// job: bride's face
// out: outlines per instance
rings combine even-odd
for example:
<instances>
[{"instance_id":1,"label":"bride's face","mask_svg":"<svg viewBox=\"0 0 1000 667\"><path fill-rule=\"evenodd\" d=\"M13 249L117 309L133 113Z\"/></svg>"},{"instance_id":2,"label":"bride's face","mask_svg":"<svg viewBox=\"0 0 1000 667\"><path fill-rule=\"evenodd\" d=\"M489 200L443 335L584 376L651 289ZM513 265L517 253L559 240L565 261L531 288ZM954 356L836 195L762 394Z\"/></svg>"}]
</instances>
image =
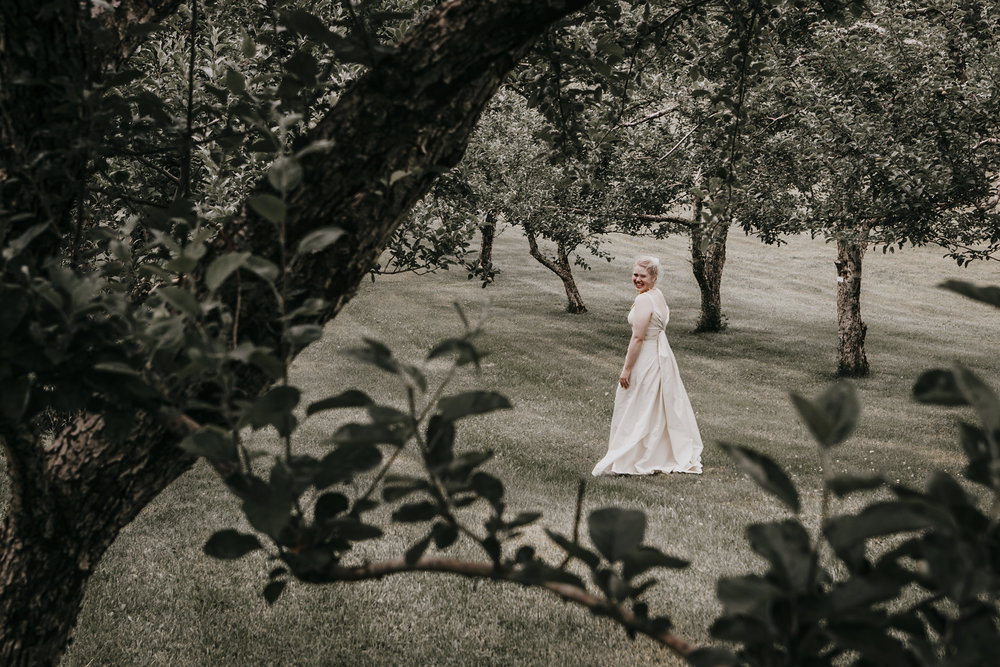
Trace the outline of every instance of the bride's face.
<instances>
[{"instance_id":1,"label":"bride's face","mask_svg":"<svg viewBox=\"0 0 1000 667\"><path fill-rule=\"evenodd\" d=\"M633 267L632 281L637 291L642 292L649 290L655 285L655 279L651 278L648 272L644 267L637 265Z\"/></svg>"}]
</instances>

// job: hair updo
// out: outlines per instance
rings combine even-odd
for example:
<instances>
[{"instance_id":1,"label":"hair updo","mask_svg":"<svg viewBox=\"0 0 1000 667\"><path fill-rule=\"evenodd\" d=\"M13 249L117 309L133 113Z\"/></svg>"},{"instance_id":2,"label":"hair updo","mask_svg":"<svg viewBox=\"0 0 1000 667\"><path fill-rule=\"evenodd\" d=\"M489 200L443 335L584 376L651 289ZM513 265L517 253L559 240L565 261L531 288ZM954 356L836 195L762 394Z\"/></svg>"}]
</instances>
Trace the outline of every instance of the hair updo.
<instances>
[{"instance_id":1,"label":"hair updo","mask_svg":"<svg viewBox=\"0 0 1000 667\"><path fill-rule=\"evenodd\" d=\"M635 261L635 265L644 268L653 280L655 281L658 277L660 266L660 261L658 258L651 256L640 256Z\"/></svg>"}]
</instances>

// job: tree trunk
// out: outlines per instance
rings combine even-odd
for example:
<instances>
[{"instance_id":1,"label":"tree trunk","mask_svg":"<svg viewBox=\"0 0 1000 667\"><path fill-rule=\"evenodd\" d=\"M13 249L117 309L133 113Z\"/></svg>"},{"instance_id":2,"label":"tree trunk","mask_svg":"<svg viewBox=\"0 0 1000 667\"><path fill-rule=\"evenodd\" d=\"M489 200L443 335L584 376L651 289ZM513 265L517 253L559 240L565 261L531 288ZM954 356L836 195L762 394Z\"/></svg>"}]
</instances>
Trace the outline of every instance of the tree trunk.
<instances>
[{"instance_id":1,"label":"tree trunk","mask_svg":"<svg viewBox=\"0 0 1000 667\"><path fill-rule=\"evenodd\" d=\"M691 249L693 273L699 286L701 299L701 310L700 317L695 332L720 332L727 328L721 305L721 281L726 258L726 247L729 225L721 220L716 220L706 224L702 219L702 204L699 200L695 205L691 228Z\"/></svg>"},{"instance_id":2,"label":"tree trunk","mask_svg":"<svg viewBox=\"0 0 1000 667\"><path fill-rule=\"evenodd\" d=\"M36 443L7 432L4 439L8 449L11 481L10 502L0 534L0 665L54 664L61 657L79 612L88 578L121 529L170 482L189 469L194 460L158 436L163 427L145 416L138 420L133 430L161 443L123 457L119 445L103 440L103 420L96 416L81 417L54 442L43 449Z\"/></svg>"},{"instance_id":3,"label":"tree trunk","mask_svg":"<svg viewBox=\"0 0 1000 667\"><path fill-rule=\"evenodd\" d=\"M838 375L859 378L869 374L869 364L865 353L864 344L867 328L861 317L861 306L860 302L862 278L862 262L867 243L860 243L855 239L837 239L838 258L835 263L838 275L837 305L838 327Z\"/></svg>"},{"instance_id":4,"label":"tree trunk","mask_svg":"<svg viewBox=\"0 0 1000 667\"><path fill-rule=\"evenodd\" d=\"M487 214L486 218L483 224L480 228L481 236L481 247L479 257L479 265L484 280L492 281L493 272L492 267L492 253L498 215L496 210L489 210Z\"/></svg>"},{"instance_id":5,"label":"tree trunk","mask_svg":"<svg viewBox=\"0 0 1000 667\"><path fill-rule=\"evenodd\" d=\"M530 254L540 263L558 276L563 284L567 299L567 312L574 314L586 313L587 309L577 288L569 259L569 251L566 247L565 243L561 241L557 242L557 258L554 260L544 255L540 250L534 233L529 227L525 225L525 233L529 243Z\"/></svg>"},{"instance_id":6,"label":"tree trunk","mask_svg":"<svg viewBox=\"0 0 1000 667\"><path fill-rule=\"evenodd\" d=\"M437 172L458 162L481 111L511 67L549 24L585 4L584 0L484 0L480 2L453 0L435 9L402 39L398 51L357 82L316 127L310 138L328 140L336 148L305 158L303 186L289 195L286 229L290 248L309 232L335 223L346 232L336 244L299 262L287 286L289 312L309 298L323 298L329 305L310 320L321 324L335 316L349 299L410 207L428 190ZM11 481L11 499L0 537L0 664L52 664L59 660L75 624L87 578L123 526L194 461L175 446L184 433L153 416L138 415L134 429L122 442L104 438L101 416L85 414L44 449L18 425L0 424ZM275 226L245 209L228 224L202 263L206 265L223 252L244 250L278 262ZM276 349L280 344L280 327L274 326L274 312L265 306L238 310L236 289L228 284L219 294L239 317L240 338ZM262 373L249 371L240 384L251 397L270 383ZM66 113L58 119L63 128L41 127L63 136L78 130L79 117ZM17 36L7 24L3 37L9 50ZM252 292L242 295L247 303L271 303ZM391 173L411 174L385 188ZM9 189L3 192L3 204L25 201L24 197L8 198ZM28 199L45 202L43 189ZM21 159L4 151L4 163ZM265 179L256 191L270 190ZM0 74L13 71L0 62Z\"/></svg>"}]
</instances>

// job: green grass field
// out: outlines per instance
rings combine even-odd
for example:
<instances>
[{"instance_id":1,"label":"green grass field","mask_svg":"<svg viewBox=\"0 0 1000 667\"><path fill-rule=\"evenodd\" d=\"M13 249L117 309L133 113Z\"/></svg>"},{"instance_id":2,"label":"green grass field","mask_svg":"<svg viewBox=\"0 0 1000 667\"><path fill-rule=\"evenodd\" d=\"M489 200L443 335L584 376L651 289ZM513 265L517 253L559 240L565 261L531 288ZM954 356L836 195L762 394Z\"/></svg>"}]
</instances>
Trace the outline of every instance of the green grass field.
<instances>
[{"instance_id":1,"label":"green grass field","mask_svg":"<svg viewBox=\"0 0 1000 667\"><path fill-rule=\"evenodd\" d=\"M356 386L383 401L402 402L402 392L383 375L340 354L367 336L383 340L403 359L420 360L435 341L460 331L452 301L475 315L490 302L482 375L464 374L454 388L482 387L506 393L516 410L467 420L458 435L463 447L496 450L488 469L506 481L511 510L542 510L545 516L527 537L553 558L560 553L543 535L541 525L569 532L577 483L604 453L615 384L629 334L625 319L634 292L628 280L634 255L657 253L665 266L659 283L672 309L668 333L705 439L704 475L593 479L585 502L587 510L611 504L644 510L649 518L647 542L693 562L688 571L664 573L647 597L652 609L672 616L677 633L701 644L717 611L715 579L761 566L742 537L746 524L783 516L781 507L738 472L716 445L721 440L754 446L786 465L803 494L805 520L815 528L821 475L814 447L787 398L790 389L814 396L833 379L836 345L834 248L819 241L796 237L782 249L733 233L722 295L730 329L721 335L694 335L699 303L683 237L664 241L613 238L614 261L577 274L589 314L566 315L560 282L532 259L515 229L499 236L494 259L502 269L496 284L485 291L461 273L383 278L362 284L358 296L294 365L294 378L311 401ZM568 665L675 664L676 658L646 639L630 641L621 630L549 595L515 586L471 582L441 575L406 575L377 582L320 587L294 583L271 609L259 595L271 564L259 553L234 563L210 560L200 552L204 541L217 529L243 525L236 503L206 467L200 464L152 503L113 545L91 582L67 665L306 664L473 664ZM908 393L920 370L960 359L997 387L1000 369L995 336L1000 313L934 287L948 277L1000 284L997 266L982 264L961 270L934 249L906 250L889 256L873 250L866 259L863 303L873 375L857 383L864 406L856 435L834 452L837 471L882 471L894 480L919 484L934 467L957 473L961 466L955 424L966 412L915 405ZM297 448L317 454L344 414L325 413L305 423ZM417 533L394 534L363 554L372 559L400 555ZM254 444L269 446L265 433Z\"/></svg>"}]
</instances>

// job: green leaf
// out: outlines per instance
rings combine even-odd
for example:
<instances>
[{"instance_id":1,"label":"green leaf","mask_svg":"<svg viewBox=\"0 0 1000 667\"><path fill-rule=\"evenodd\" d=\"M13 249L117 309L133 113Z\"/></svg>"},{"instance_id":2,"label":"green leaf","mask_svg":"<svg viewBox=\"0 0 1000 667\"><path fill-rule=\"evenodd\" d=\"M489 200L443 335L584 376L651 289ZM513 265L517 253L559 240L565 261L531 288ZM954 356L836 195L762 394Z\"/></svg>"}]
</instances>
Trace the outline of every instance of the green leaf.
<instances>
[{"instance_id":1,"label":"green leaf","mask_svg":"<svg viewBox=\"0 0 1000 667\"><path fill-rule=\"evenodd\" d=\"M330 35L330 31L320 18L304 10L299 9L295 9L290 11L284 11L280 13L281 23L294 32L318 42L325 43Z\"/></svg>"},{"instance_id":2,"label":"green leaf","mask_svg":"<svg viewBox=\"0 0 1000 667\"><path fill-rule=\"evenodd\" d=\"M834 615L856 612L862 613L874 605L893 600L899 594L902 584L897 580L887 577L870 577L866 578L856 577L840 583L829 592L828 602Z\"/></svg>"},{"instance_id":3,"label":"green leaf","mask_svg":"<svg viewBox=\"0 0 1000 667\"><path fill-rule=\"evenodd\" d=\"M278 580L268 583L265 587L262 594L269 606L273 605L277 600L285 589L287 585L287 580Z\"/></svg>"},{"instance_id":4,"label":"green leaf","mask_svg":"<svg viewBox=\"0 0 1000 667\"><path fill-rule=\"evenodd\" d=\"M261 257L251 255L245 262L246 268L270 284L274 284L279 276L280 272L279 268L273 263Z\"/></svg>"},{"instance_id":5,"label":"green leaf","mask_svg":"<svg viewBox=\"0 0 1000 667\"><path fill-rule=\"evenodd\" d=\"M290 327L286 333L286 340L293 346L297 348L304 347L318 340L322 337L323 330L322 326L315 324L302 324Z\"/></svg>"},{"instance_id":6,"label":"green leaf","mask_svg":"<svg viewBox=\"0 0 1000 667\"><path fill-rule=\"evenodd\" d=\"M356 473L368 471L378 466L382 459L381 452L374 445L346 445L338 447L322 459L320 470L317 474L314 481L317 489L323 489L336 483L351 480Z\"/></svg>"},{"instance_id":7,"label":"green leaf","mask_svg":"<svg viewBox=\"0 0 1000 667\"><path fill-rule=\"evenodd\" d=\"M263 548L256 536L242 533L232 529L226 529L217 532L212 535L203 547L204 553L211 557L227 560L237 559L251 552Z\"/></svg>"},{"instance_id":8,"label":"green leaf","mask_svg":"<svg viewBox=\"0 0 1000 667\"><path fill-rule=\"evenodd\" d=\"M406 523L421 522L431 520L439 515L439 508L433 503L429 501L421 501L403 505L393 512L392 517L394 521Z\"/></svg>"},{"instance_id":9,"label":"green leaf","mask_svg":"<svg viewBox=\"0 0 1000 667\"><path fill-rule=\"evenodd\" d=\"M429 535L413 545L405 552L404 558L405 564L412 566L423 556L430 544L432 537Z\"/></svg>"},{"instance_id":10,"label":"green leaf","mask_svg":"<svg viewBox=\"0 0 1000 667\"><path fill-rule=\"evenodd\" d=\"M285 202L271 194L261 194L250 199L249 204L254 211L264 218L275 224L280 224L285 221L287 212Z\"/></svg>"},{"instance_id":11,"label":"green leaf","mask_svg":"<svg viewBox=\"0 0 1000 667\"><path fill-rule=\"evenodd\" d=\"M815 400L811 401L794 392L791 393L792 400L813 436L822 447L829 447L841 443L851 434L856 426L860 413L860 406L855 388L850 382L842 381L831 386Z\"/></svg>"},{"instance_id":12,"label":"green leaf","mask_svg":"<svg viewBox=\"0 0 1000 667\"><path fill-rule=\"evenodd\" d=\"M347 446L386 444L401 446L408 438L410 434L409 428L402 428L397 425L348 423L342 426L334 433L331 439L334 443Z\"/></svg>"},{"instance_id":13,"label":"green leaf","mask_svg":"<svg viewBox=\"0 0 1000 667\"><path fill-rule=\"evenodd\" d=\"M487 391L471 391L456 395L444 397L439 400L439 407L442 419L446 421L455 421L467 416L486 413L500 409L509 409L513 407L507 398L499 393Z\"/></svg>"},{"instance_id":14,"label":"green leaf","mask_svg":"<svg viewBox=\"0 0 1000 667\"><path fill-rule=\"evenodd\" d=\"M292 508L291 498L272 493L268 493L243 501L242 509L246 516L249 523L257 530L264 533L277 540L284 529L288 525Z\"/></svg>"},{"instance_id":15,"label":"green leaf","mask_svg":"<svg viewBox=\"0 0 1000 667\"><path fill-rule=\"evenodd\" d=\"M778 587L770 578L754 575L748 575L737 577L720 577L717 582L717 597L722 604L727 614L732 615L736 614L741 615L762 616L774 602L786 596L787 592Z\"/></svg>"},{"instance_id":16,"label":"green leaf","mask_svg":"<svg viewBox=\"0 0 1000 667\"><path fill-rule=\"evenodd\" d=\"M427 356L428 360L451 353L457 353L456 363L460 366L473 362L478 369L480 357L476 348L466 340L453 338L444 340L433 348Z\"/></svg>"},{"instance_id":17,"label":"green leaf","mask_svg":"<svg viewBox=\"0 0 1000 667\"><path fill-rule=\"evenodd\" d=\"M501 505L504 495L504 485L500 480L486 473L478 472L471 477L471 486L476 493L497 508Z\"/></svg>"},{"instance_id":18,"label":"green leaf","mask_svg":"<svg viewBox=\"0 0 1000 667\"><path fill-rule=\"evenodd\" d=\"M403 425L409 425L413 422L410 415L395 408L390 406L373 404L366 407L373 425L383 425L391 427L397 427Z\"/></svg>"},{"instance_id":19,"label":"green leaf","mask_svg":"<svg viewBox=\"0 0 1000 667\"><path fill-rule=\"evenodd\" d=\"M915 400L922 403L953 406L960 405L966 405L968 402L958 386L953 372L949 369L933 369L922 372L913 386L912 392Z\"/></svg>"},{"instance_id":20,"label":"green leaf","mask_svg":"<svg viewBox=\"0 0 1000 667\"><path fill-rule=\"evenodd\" d=\"M793 483L784 471L770 458L746 447L725 443L719 443L720 448L732 457L738 466L742 470L764 489L775 496L794 512L798 512L800 508L799 495Z\"/></svg>"},{"instance_id":21,"label":"green leaf","mask_svg":"<svg viewBox=\"0 0 1000 667\"><path fill-rule=\"evenodd\" d=\"M436 547L440 550L446 549L457 541L459 534L458 528L454 525L450 523L439 522L434 525L431 534Z\"/></svg>"},{"instance_id":22,"label":"green leaf","mask_svg":"<svg viewBox=\"0 0 1000 667\"><path fill-rule=\"evenodd\" d=\"M881 475L865 476L861 476L849 474L841 474L829 480L828 485L830 489L837 497L842 498L852 493L859 491L867 491L879 488L885 484L886 480Z\"/></svg>"},{"instance_id":23,"label":"green leaf","mask_svg":"<svg viewBox=\"0 0 1000 667\"><path fill-rule=\"evenodd\" d=\"M141 373L131 366L123 362L115 361L108 361L106 362L98 362L93 365L94 370L112 373L119 375L124 375L136 377L141 377Z\"/></svg>"},{"instance_id":24,"label":"green leaf","mask_svg":"<svg viewBox=\"0 0 1000 667\"><path fill-rule=\"evenodd\" d=\"M332 226L328 226L313 231L302 238L296 251L296 255L306 255L324 250L343 236L344 230L338 227Z\"/></svg>"},{"instance_id":25,"label":"green leaf","mask_svg":"<svg viewBox=\"0 0 1000 667\"><path fill-rule=\"evenodd\" d=\"M365 343L365 347L347 350L344 355L359 361L373 365L391 373L398 374L400 370L398 362L394 359L391 350L381 342L366 337L362 339Z\"/></svg>"},{"instance_id":26,"label":"green leaf","mask_svg":"<svg viewBox=\"0 0 1000 667\"><path fill-rule=\"evenodd\" d=\"M592 570L596 569L600 563L600 558L597 553L589 550L563 536L548 529L544 529L547 535L572 557L577 559L586 564Z\"/></svg>"},{"instance_id":27,"label":"green leaf","mask_svg":"<svg viewBox=\"0 0 1000 667\"><path fill-rule=\"evenodd\" d=\"M426 462L431 467L449 463L454 459L453 448L456 433L454 423L443 419L438 415L433 415L429 420L426 432L427 444Z\"/></svg>"},{"instance_id":28,"label":"green leaf","mask_svg":"<svg viewBox=\"0 0 1000 667\"><path fill-rule=\"evenodd\" d=\"M931 514L927 506L898 501L888 501L869 505L858 514L833 517L828 521L824 531L831 545L839 551L862 543L867 539L928 528L939 522Z\"/></svg>"},{"instance_id":29,"label":"green leaf","mask_svg":"<svg viewBox=\"0 0 1000 667\"><path fill-rule=\"evenodd\" d=\"M504 523L504 527L508 530L512 530L533 523L543 516L540 512L522 512L517 514L514 518Z\"/></svg>"},{"instance_id":30,"label":"green leaf","mask_svg":"<svg viewBox=\"0 0 1000 667\"><path fill-rule=\"evenodd\" d=\"M785 521L751 525L747 529L747 535L752 549L771 563L773 574L788 592L796 595L805 593L810 590L813 579L819 572L814 563L814 557L808 533L798 521L790 519Z\"/></svg>"},{"instance_id":31,"label":"green leaf","mask_svg":"<svg viewBox=\"0 0 1000 667\"><path fill-rule=\"evenodd\" d=\"M285 366L282 361L272 354L267 353L264 349L256 349L248 356L248 361L259 368L270 376L273 380L279 380L284 376Z\"/></svg>"},{"instance_id":32,"label":"green leaf","mask_svg":"<svg viewBox=\"0 0 1000 667\"><path fill-rule=\"evenodd\" d=\"M256 45L250 34L245 30L241 30L241 52L244 57L251 60L256 54Z\"/></svg>"},{"instance_id":33,"label":"green leaf","mask_svg":"<svg viewBox=\"0 0 1000 667\"><path fill-rule=\"evenodd\" d=\"M977 286L969 282L956 280L948 280L937 286L993 306L1000 309L1000 287L996 286Z\"/></svg>"},{"instance_id":34,"label":"green leaf","mask_svg":"<svg viewBox=\"0 0 1000 667\"><path fill-rule=\"evenodd\" d=\"M323 522L334 518L338 515L346 511L349 507L349 502L347 497L341 493L331 492L323 494L317 499L314 510L314 518L316 522Z\"/></svg>"},{"instance_id":35,"label":"green leaf","mask_svg":"<svg viewBox=\"0 0 1000 667\"><path fill-rule=\"evenodd\" d=\"M254 430L260 429L268 425L273 425L283 437L289 435L296 422L292 411L298 404L301 394L297 387L282 385L273 388L250 404L245 416Z\"/></svg>"},{"instance_id":36,"label":"green leaf","mask_svg":"<svg viewBox=\"0 0 1000 667\"><path fill-rule=\"evenodd\" d=\"M621 560L625 555L639 547L644 537L646 525L646 515L639 511L622 509L614 507L608 507L593 511L588 518L588 525L590 537L596 548L608 561L615 562Z\"/></svg>"},{"instance_id":37,"label":"green leaf","mask_svg":"<svg viewBox=\"0 0 1000 667\"><path fill-rule=\"evenodd\" d=\"M211 459L236 461L237 457L237 450L231 436L227 432L215 427L207 426L183 439L178 446L182 449L197 456L201 456Z\"/></svg>"},{"instance_id":38,"label":"green leaf","mask_svg":"<svg viewBox=\"0 0 1000 667\"><path fill-rule=\"evenodd\" d=\"M964 366L956 363L953 368L956 383L969 404L974 408L987 432L992 432L1000 430L1000 399L992 389L970 370Z\"/></svg>"},{"instance_id":39,"label":"green leaf","mask_svg":"<svg viewBox=\"0 0 1000 667\"><path fill-rule=\"evenodd\" d=\"M654 547L640 546L622 557L623 566L622 575L628 581L652 568L684 569L689 565L688 561L664 554Z\"/></svg>"},{"instance_id":40,"label":"green leaf","mask_svg":"<svg viewBox=\"0 0 1000 667\"><path fill-rule=\"evenodd\" d=\"M301 165L295 158L288 156L279 156L271 165L268 172L268 179L271 185L279 192L286 193L295 188L302 182L303 171Z\"/></svg>"},{"instance_id":41,"label":"green leaf","mask_svg":"<svg viewBox=\"0 0 1000 667\"><path fill-rule=\"evenodd\" d=\"M247 252L230 252L222 255L212 262L206 272L205 277L205 285L212 292L218 289L232 273L245 264L251 253Z\"/></svg>"},{"instance_id":42,"label":"green leaf","mask_svg":"<svg viewBox=\"0 0 1000 667\"><path fill-rule=\"evenodd\" d=\"M174 286L160 287L156 293L167 303L172 306L186 316L197 320L201 314L200 304L192 293L180 287Z\"/></svg>"},{"instance_id":43,"label":"green leaf","mask_svg":"<svg viewBox=\"0 0 1000 667\"><path fill-rule=\"evenodd\" d=\"M241 96L246 93L246 81L242 74L228 67L225 76L225 85L234 95Z\"/></svg>"},{"instance_id":44,"label":"green leaf","mask_svg":"<svg viewBox=\"0 0 1000 667\"><path fill-rule=\"evenodd\" d=\"M5 246L3 247L2 254L3 259L10 261L22 253L32 241L44 232L49 226L50 222L43 222L32 226Z\"/></svg>"},{"instance_id":45,"label":"green leaf","mask_svg":"<svg viewBox=\"0 0 1000 667\"><path fill-rule=\"evenodd\" d=\"M385 533L379 527L362 523L356 516L350 515L330 520L326 523L327 527L333 528L338 536L344 539L354 541L358 541L381 538ZM359 513L357 506L355 506L354 513Z\"/></svg>"},{"instance_id":46,"label":"green leaf","mask_svg":"<svg viewBox=\"0 0 1000 667\"><path fill-rule=\"evenodd\" d=\"M598 571L595 577L595 582L598 586L607 596L613 600L623 600L628 596L629 590L628 584L616 573L612 570L608 569L603 569Z\"/></svg>"},{"instance_id":47,"label":"green leaf","mask_svg":"<svg viewBox=\"0 0 1000 667\"><path fill-rule=\"evenodd\" d=\"M306 413L308 417L319 412L328 410L349 407L365 407L373 404L372 399L368 395L361 391L351 389L330 397L311 403L307 408Z\"/></svg>"},{"instance_id":48,"label":"green leaf","mask_svg":"<svg viewBox=\"0 0 1000 667\"><path fill-rule=\"evenodd\" d=\"M382 490L382 498L387 502L395 502L415 492L428 489L429 485L426 480L419 478L414 478L396 476L387 478Z\"/></svg>"}]
</instances>

